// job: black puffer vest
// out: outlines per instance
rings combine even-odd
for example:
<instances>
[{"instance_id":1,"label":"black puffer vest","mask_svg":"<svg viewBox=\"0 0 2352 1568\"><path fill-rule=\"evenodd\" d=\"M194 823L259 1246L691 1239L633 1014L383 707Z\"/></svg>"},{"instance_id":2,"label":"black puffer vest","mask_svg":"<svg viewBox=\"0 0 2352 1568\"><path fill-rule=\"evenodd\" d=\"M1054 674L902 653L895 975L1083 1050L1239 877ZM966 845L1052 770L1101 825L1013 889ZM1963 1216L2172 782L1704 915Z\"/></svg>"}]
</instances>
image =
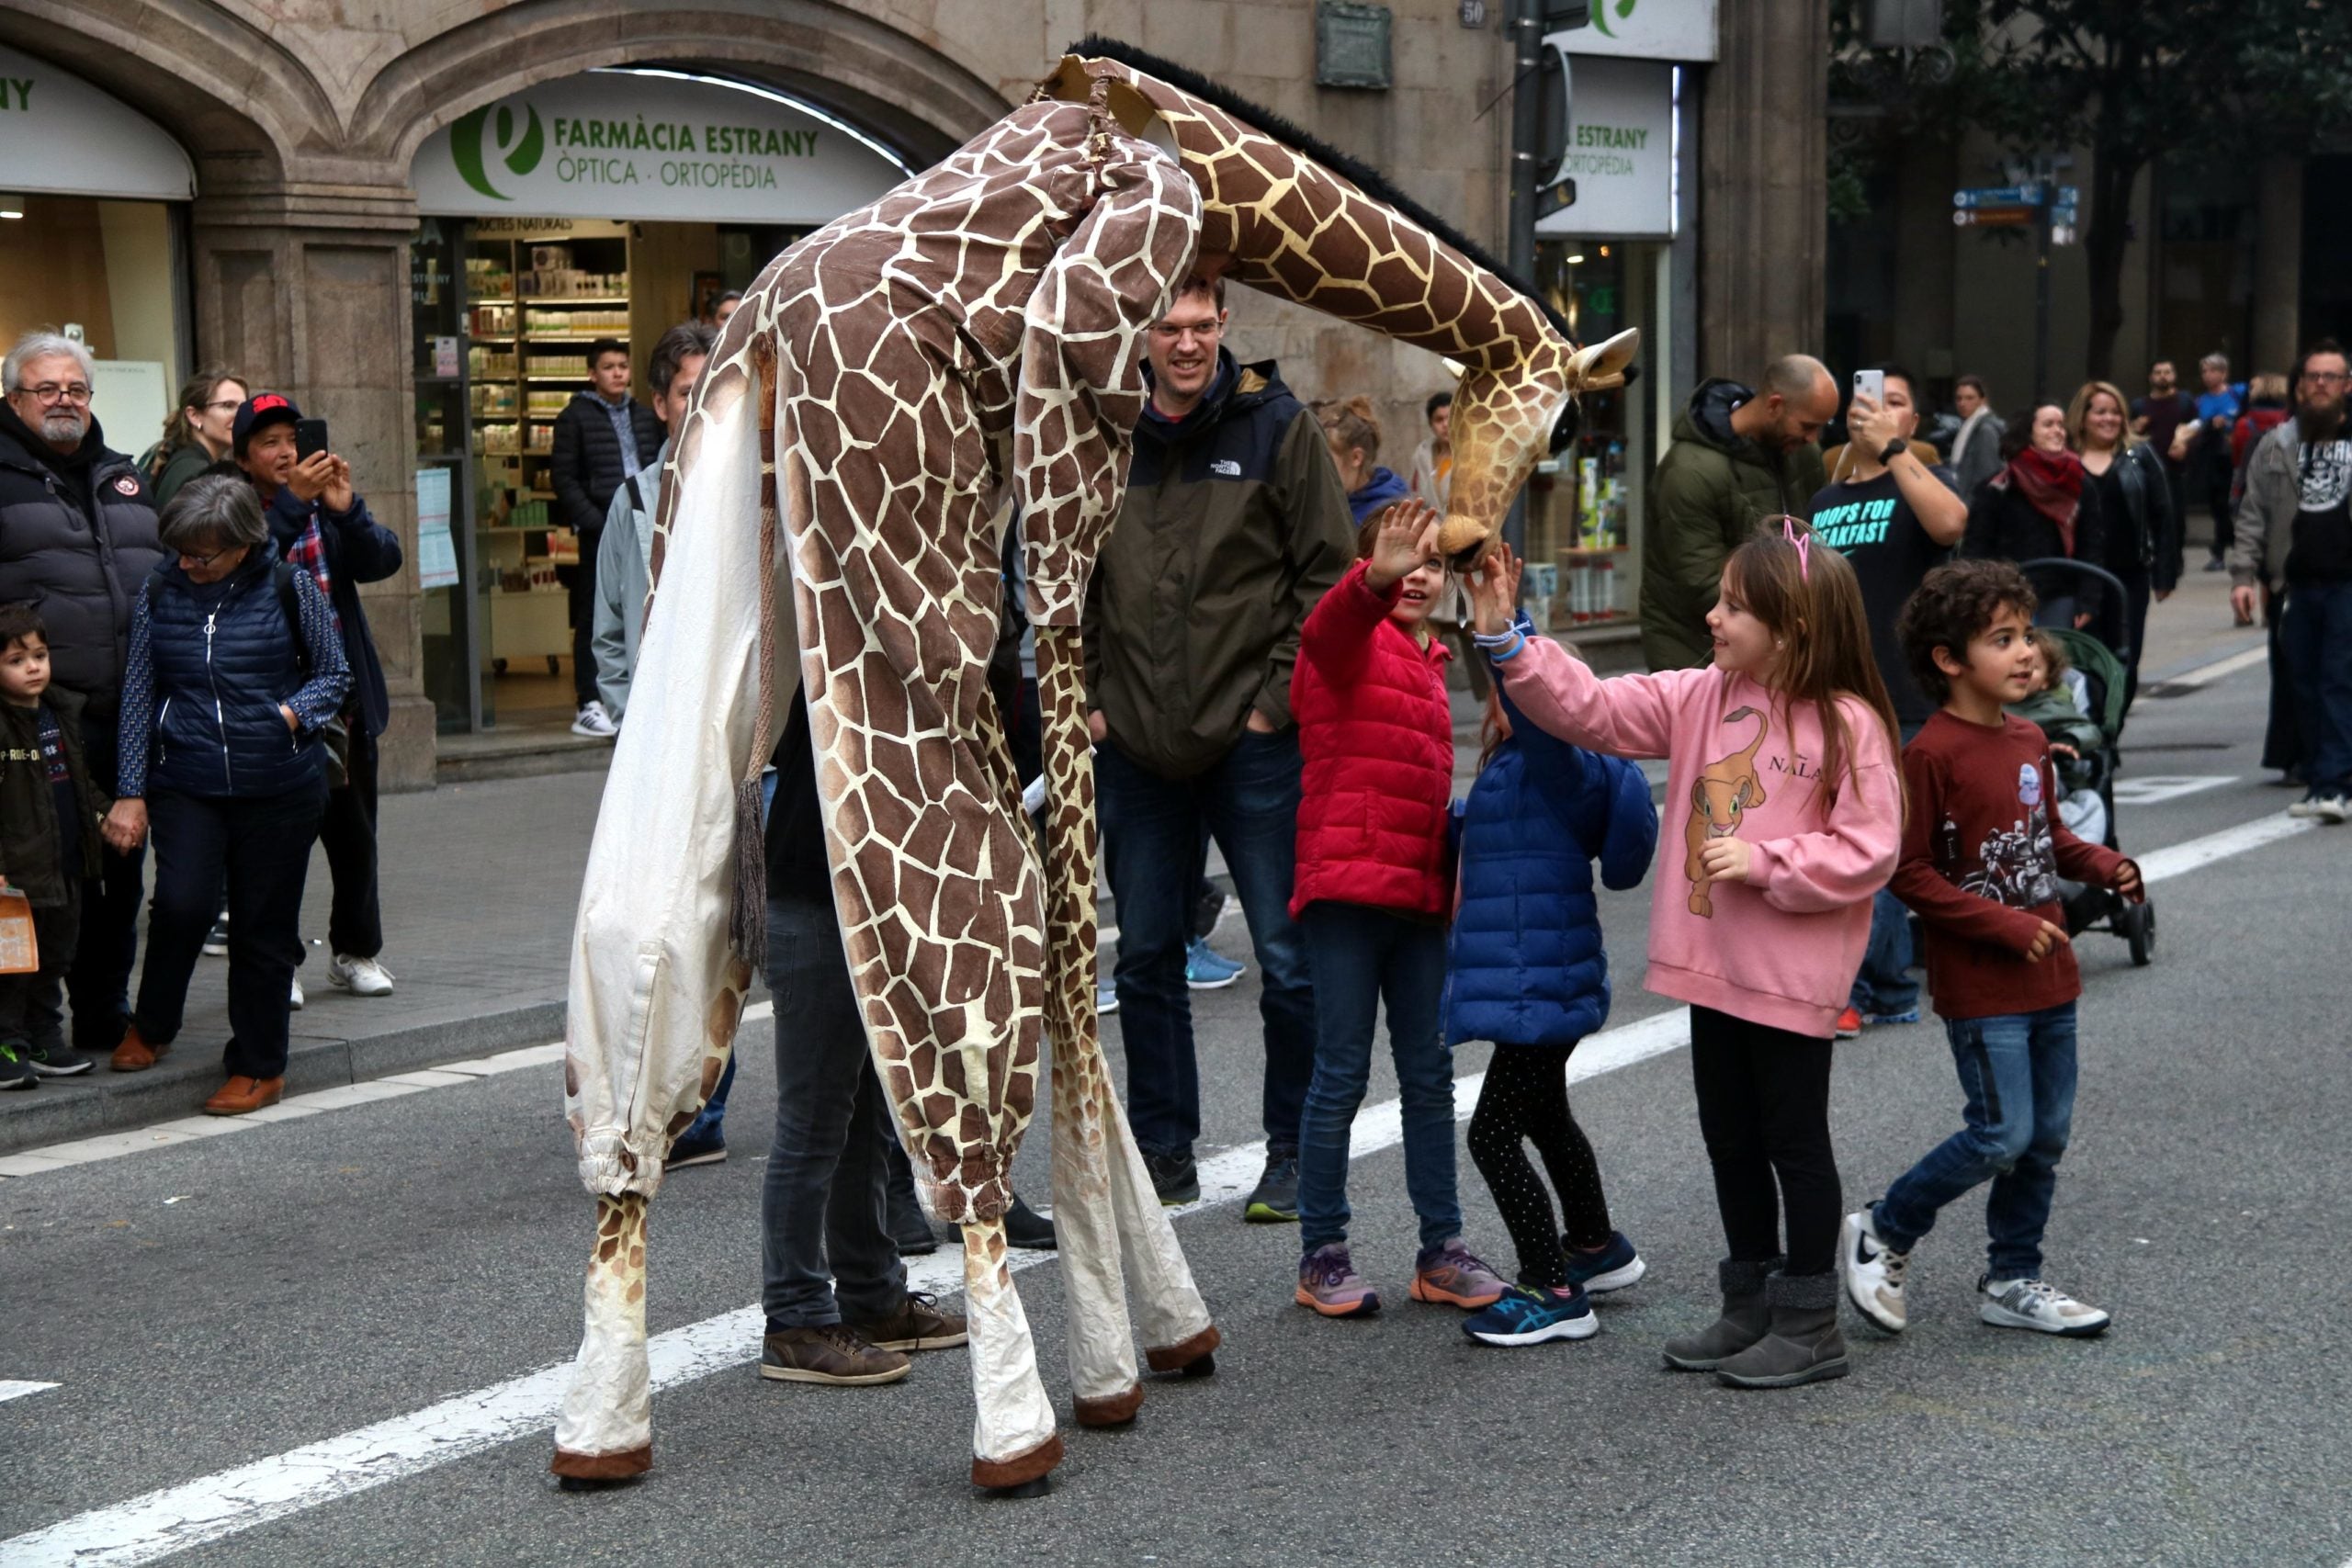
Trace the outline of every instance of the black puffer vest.
<instances>
[{"instance_id":1,"label":"black puffer vest","mask_svg":"<svg viewBox=\"0 0 2352 1568\"><path fill-rule=\"evenodd\" d=\"M144 579L164 558L153 510L132 458L106 447L95 419L80 450L70 460L59 458L6 407L0 405L0 601L37 602L47 628L54 683L85 694L99 715L111 714L121 684L132 604Z\"/></svg>"}]
</instances>

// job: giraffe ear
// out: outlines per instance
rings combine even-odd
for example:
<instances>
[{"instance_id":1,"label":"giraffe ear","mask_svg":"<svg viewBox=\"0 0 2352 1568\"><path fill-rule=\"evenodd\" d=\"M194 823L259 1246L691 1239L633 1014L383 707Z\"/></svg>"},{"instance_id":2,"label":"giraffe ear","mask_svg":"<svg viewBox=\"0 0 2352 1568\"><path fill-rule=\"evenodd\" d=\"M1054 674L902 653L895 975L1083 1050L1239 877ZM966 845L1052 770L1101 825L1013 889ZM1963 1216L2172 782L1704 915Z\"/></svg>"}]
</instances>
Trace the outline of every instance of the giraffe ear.
<instances>
[{"instance_id":1,"label":"giraffe ear","mask_svg":"<svg viewBox=\"0 0 2352 1568\"><path fill-rule=\"evenodd\" d=\"M1641 338L1639 329L1627 329L1599 344L1578 348L1570 359L1569 373L1572 384L1582 389L1605 389L1623 384L1625 368L1639 350Z\"/></svg>"},{"instance_id":2,"label":"giraffe ear","mask_svg":"<svg viewBox=\"0 0 2352 1568\"><path fill-rule=\"evenodd\" d=\"M1085 102L1091 95L1091 83L1082 60L1077 55L1065 55L1054 72L1041 83L1038 91L1041 96L1067 102Z\"/></svg>"}]
</instances>

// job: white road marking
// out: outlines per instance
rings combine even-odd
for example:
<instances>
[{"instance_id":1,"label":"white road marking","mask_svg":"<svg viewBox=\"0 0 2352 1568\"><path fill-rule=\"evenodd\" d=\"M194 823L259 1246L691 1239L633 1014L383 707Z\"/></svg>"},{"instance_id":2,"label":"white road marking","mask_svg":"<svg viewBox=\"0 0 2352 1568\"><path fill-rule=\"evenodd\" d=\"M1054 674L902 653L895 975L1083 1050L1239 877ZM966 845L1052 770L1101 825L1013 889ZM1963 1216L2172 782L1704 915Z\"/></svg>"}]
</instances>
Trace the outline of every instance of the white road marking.
<instances>
[{"instance_id":1,"label":"white road marking","mask_svg":"<svg viewBox=\"0 0 2352 1568\"><path fill-rule=\"evenodd\" d=\"M2267 661L2269 650L2265 643L2154 683L2163 687L2169 694L2177 690L2199 688L2241 671Z\"/></svg>"},{"instance_id":2,"label":"white road marking","mask_svg":"<svg viewBox=\"0 0 2352 1568\"><path fill-rule=\"evenodd\" d=\"M551 1428L571 1374L567 1361L334 1438L71 1517L0 1543L0 1560L14 1568L81 1568L142 1563L438 1467L483 1450L542 1434ZM754 1304L655 1336L648 1342L653 1387L668 1390L755 1359L764 1314ZM1570 1081L1589 1079L1678 1049L1689 1041L1689 1010L1678 1009L1588 1037L1570 1058ZM2155 852L2139 860L2144 881L2155 883L2310 829L2312 822L2272 817ZM1200 1162L1202 1198L1176 1212L1179 1218L1238 1200L1255 1181L1265 1159L1262 1142L1231 1147ZM1352 1125L1351 1159L1381 1152L1402 1141L1399 1101L1365 1106ZM961 1290L962 1255L952 1248L910 1264L909 1287L948 1297ZM1456 1079L1456 1120L1469 1115L1484 1074ZM1050 1253L1013 1252L1010 1265L1018 1271L1054 1260ZM529 1048L545 1061L561 1045Z\"/></svg>"},{"instance_id":3,"label":"white road marking","mask_svg":"<svg viewBox=\"0 0 2352 1568\"><path fill-rule=\"evenodd\" d=\"M2115 803L2141 806L2161 803L2236 782L2238 775L2177 775L2151 774L2132 776L2116 781L2113 789Z\"/></svg>"},{"instance_id":4,"label":"white road marking","mask_svg":"<svg viewBox=\"0 0 2352 1568\"><path fill-rule=\"evenodd\" d=\"M60 1386L57 1382L44 1382L0 1380L0 1404Z\"/></svg>"}]
</instances>

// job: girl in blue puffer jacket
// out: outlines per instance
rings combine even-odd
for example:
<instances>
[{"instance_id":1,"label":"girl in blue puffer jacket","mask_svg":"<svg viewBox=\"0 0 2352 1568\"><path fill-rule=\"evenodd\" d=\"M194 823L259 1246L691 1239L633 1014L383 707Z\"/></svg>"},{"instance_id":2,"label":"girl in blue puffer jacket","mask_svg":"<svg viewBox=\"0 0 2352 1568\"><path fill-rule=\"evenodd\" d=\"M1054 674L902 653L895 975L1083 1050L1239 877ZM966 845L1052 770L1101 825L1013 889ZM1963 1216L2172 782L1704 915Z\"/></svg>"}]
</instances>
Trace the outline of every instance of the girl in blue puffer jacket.
<instances>
[{"instance_id":1,"label":"girl in blue puffer jacket","mask_svg":"<svg viewBox=\"0 0 2352 1568\"><path fill-rule=\"evenodd\" d=\"M1633 1284L1645 1267L1625 1236L1612 1229L1595 1157L1566 1100L1566 1063L1577 1043L1606 1021L1611 995L1591 872L1598 857L1604 886L1621 891L1639 885L1656 849L1657 819L1648 784L1635 765L1575 747L1521 719L1498 684L1488 705L1487 757L1462 811L1459 902L1453 930L1445 1016L1447 1042L1483 1039L1496 1043L1466 1141L1519 1251L1519 1287L1464 1322L1464 1332L1479 1342L1510 1346L1589 1337L1599 1326L1586 1297ZM1522 1149L1532 1141L1557 1191L1566 1235L1555 1229L1551 1197Z\"/></svg>"}]
</instances>

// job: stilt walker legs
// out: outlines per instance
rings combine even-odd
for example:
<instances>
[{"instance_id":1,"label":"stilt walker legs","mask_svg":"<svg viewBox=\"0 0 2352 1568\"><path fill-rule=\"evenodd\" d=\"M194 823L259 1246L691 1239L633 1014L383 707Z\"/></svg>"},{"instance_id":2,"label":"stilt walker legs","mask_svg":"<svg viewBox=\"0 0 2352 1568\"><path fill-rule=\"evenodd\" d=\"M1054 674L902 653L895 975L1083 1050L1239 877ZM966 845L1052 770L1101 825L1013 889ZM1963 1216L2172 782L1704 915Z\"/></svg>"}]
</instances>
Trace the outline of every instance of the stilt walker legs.
<instances>
[{"instance_id":1,"label":"stilt walker legs","mask_svg":"<svg viewBox=\"0 0 2352 1568\"><path fill-rule=\"evenodd\" d=\"M551 1472L570 1483L608 1483L634 1476L650 1469L650 1398L645 1322L646 1247L648 1199L639 1193L597 1198L597 1233L584 1287L586 1331L559 1420Z\"/></svg>"}]
</instances>

